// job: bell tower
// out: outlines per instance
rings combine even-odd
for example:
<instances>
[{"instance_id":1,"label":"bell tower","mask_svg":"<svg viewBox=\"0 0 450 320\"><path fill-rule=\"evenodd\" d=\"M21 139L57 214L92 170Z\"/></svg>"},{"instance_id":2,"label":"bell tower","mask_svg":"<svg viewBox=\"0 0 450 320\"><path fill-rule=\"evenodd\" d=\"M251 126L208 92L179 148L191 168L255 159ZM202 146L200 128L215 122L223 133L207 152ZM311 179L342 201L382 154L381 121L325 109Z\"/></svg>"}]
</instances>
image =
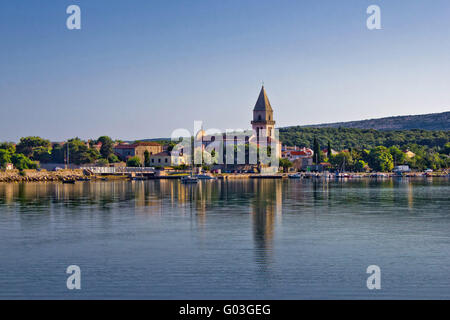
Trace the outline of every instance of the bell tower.
<instances>
[{"instance_id":1,"label":"bell tower","mask_svg":"<svg viewBox=\"0 0 450 320\"><path fill-rule=\"evenodd\" d=\"M259 142L259 137L263 135L263 132L265 132L264 135L271 138L274 138L274 130L275 122L273 118L273 111L266 93L264 86L262 86L258 99L253 110L253 121L251 121L252 127L256 134Z\"/></svg>"}]
</instances>

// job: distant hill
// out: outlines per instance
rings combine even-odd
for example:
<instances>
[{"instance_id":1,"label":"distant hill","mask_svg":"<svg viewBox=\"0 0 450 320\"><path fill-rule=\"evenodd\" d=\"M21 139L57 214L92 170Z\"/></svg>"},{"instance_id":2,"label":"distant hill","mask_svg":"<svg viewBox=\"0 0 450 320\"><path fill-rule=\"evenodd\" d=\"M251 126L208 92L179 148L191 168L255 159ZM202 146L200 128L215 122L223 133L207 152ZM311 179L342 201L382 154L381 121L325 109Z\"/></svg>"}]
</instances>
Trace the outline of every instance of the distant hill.
<instances>
[{"instance_id":1,"label":"distant hill","mask_svg":"<svg viewBox=\"0 0 450 320\"><path fill-rule=\"evenodd\" d=\"M445 131L450 130L450 111L446 112L440 113L434 113L419 115L398 116L374 119L355 121L332 123L302 126L300 127L321 128L355 128L364 129L387 130L409 130L413 129L434 130L441 130Z\"/></svg>"},{"instance_id":2,"label":"distant hill","mask_svg":"<svg viewBox=\"0 0 450 320\"><path fill-rule=\"evenodd\" d=\"M369 148L380 145L389 146L393 145L404 146L415 144L432 148L443 148L444 144L450 141L450 111L448 112L419 115L400 116L366 120L335 123L301 126L295 126L279 128L280 138L283 144L312 147L313 139L317 138L321 146L325 148L329 141L334 149L340 150L347 148ZM171 138L158 138L156 139L143 139L139 141L153 141L167 144Z\"/></svg>"}]
</instances>

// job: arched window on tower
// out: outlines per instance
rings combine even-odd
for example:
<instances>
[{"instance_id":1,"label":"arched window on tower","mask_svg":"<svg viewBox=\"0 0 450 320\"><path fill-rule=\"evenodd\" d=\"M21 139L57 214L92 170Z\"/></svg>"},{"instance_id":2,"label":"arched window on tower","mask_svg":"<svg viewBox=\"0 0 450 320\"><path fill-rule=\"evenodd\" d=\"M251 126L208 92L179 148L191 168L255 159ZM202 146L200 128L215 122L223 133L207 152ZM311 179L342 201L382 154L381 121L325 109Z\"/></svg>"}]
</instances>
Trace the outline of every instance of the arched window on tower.
<instances>
[{"instance_id":1,"label":"arched window on tower","mask_svg":"<svg viewBox=\"0 0 450 320\"><path fill-rule=\"evenodd\" d=\"M261 115L259 115L258 118L259 122L261 119Z\"/></svg>"}]
</instances>

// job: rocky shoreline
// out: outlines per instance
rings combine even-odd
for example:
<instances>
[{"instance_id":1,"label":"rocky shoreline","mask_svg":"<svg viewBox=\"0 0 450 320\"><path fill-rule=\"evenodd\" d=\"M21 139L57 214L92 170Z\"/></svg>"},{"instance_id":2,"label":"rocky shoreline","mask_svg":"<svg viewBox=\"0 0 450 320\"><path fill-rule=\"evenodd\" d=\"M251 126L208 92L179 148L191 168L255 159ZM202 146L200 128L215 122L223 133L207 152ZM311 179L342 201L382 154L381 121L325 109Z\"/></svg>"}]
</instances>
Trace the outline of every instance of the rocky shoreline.
<instances>
[{"instance_id":1,"label":"rocky shoreline","mask_svg":"<svg viewBox=\"0 0 450 320\"><path fill-rule=\"evenodd\" d=\"M83 169L76 169L72 170L68 169L68 170L51 171L41 170L24 170L22 173L18 170L0 170L0 182L44 182L61 181L65 180L85 178L87 176Z\"/></svg>"}]
</instances>

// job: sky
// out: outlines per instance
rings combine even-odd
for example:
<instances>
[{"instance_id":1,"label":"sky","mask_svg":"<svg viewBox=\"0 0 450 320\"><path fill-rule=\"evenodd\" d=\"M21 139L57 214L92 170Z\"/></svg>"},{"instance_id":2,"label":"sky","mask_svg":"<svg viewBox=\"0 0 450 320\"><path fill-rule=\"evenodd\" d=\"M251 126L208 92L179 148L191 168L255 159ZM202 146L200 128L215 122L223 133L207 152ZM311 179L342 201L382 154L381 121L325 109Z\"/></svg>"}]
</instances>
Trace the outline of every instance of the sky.
<instances>
[{"instance_id":1,"label":"sky","mask_svg":"<svg viewBox=\"0 0 450 320\"><path fill-rule=\"evenodd\" d=\"M450 2L446 0L341 0L191 0L161 1L145 0L1 0L0 5L0 141L17 141L24 136L40 136L57 142L76 136L85 139L108 135L115 139L129 140L168 137L176 128L185 128L192 132L195 120L203 121L204 128L230 129L249 128L253 109L263 81L272 105L277 127L356 120L388 116L450 111ZM81 30L68 30L66 26L66 8L73 3L81 7ZM368 30L366 8L373 3L381 8L381 30Z\"/></svg>"}]
</instances>

